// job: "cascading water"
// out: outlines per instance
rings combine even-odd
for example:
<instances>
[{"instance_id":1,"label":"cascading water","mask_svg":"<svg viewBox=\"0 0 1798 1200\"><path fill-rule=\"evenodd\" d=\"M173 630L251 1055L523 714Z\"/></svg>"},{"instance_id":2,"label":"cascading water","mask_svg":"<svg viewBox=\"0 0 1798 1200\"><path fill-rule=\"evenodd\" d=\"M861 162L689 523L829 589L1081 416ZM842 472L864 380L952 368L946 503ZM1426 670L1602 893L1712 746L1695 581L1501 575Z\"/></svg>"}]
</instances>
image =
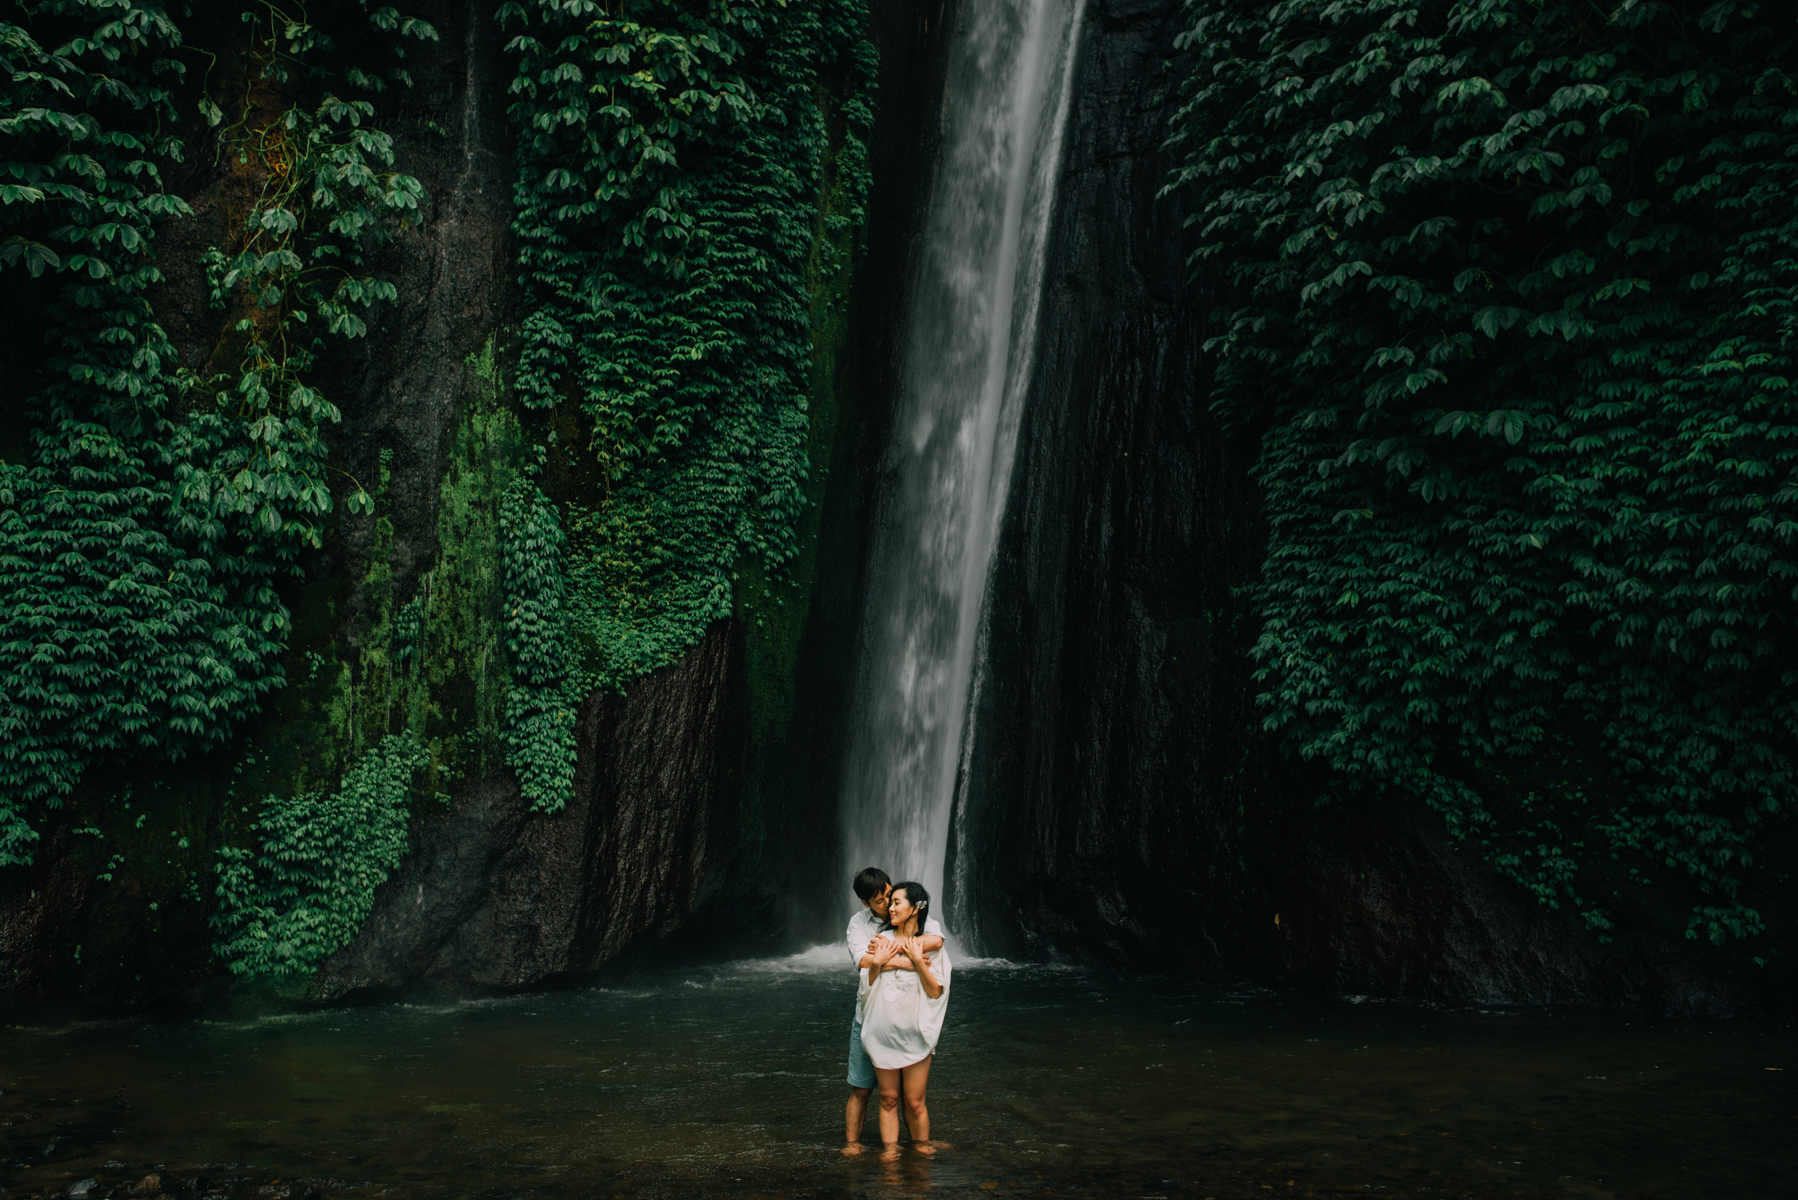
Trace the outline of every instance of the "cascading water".
<instances>
[{"instance_id":1,"label":"cascading water","mask_svg":"<svg viewBox=\"0 0 1798 1200\"><path fill-rule=\"evenodd\" d=\"M942 151L907 303L892 443L882 466L886 484L876 512L843 806L847 868L879 864L899 879L917 879L942 899L953 928L953 898L943 896L946 851L990 562L1010 477L1021 403L1029 381L1043 263L1082 0L980 0L965 5L950 48Z\"/></svg>"}]
</instances>

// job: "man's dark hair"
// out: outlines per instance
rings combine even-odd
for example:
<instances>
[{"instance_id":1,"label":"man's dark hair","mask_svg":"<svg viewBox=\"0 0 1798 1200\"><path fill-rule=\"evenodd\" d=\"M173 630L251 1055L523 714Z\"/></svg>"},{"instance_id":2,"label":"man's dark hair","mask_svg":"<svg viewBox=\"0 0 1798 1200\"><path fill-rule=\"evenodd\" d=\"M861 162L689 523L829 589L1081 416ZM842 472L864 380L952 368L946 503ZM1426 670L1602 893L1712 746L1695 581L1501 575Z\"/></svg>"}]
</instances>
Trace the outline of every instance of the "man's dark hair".
<instances>
[{"instance_id":1,"label":"man's dark hair","mask_svg":"<svg viewBox=\"0 0 1798 1200\"><path fill-rule=\"evenodd\" d=\"M864 869L854 877L853 888L858 898L865 904L891 885L890 877L881 869L874 867L869 867Z\"/></svg>"}]
</instances>

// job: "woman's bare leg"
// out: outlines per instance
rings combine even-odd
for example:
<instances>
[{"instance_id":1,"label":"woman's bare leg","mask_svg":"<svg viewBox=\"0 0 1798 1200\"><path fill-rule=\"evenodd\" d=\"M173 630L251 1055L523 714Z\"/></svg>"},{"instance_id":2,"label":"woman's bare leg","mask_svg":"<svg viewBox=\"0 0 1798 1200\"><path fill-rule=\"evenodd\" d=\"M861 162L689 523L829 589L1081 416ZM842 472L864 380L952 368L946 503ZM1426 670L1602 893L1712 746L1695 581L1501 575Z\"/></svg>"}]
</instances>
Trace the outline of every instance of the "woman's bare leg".
<instances>
[{"instance_id":1,"label":"woman's bare leg","mask_svg":"<svg viewBox=\"0 0 1798 1200\"><path fill-rule=\"evenodd\" d=\"M935 1148L931 1145L929 1117L925 1099L929 1072L934 1056L928 1056L921 1061L903 1069L903 1096L905 1104L907 1124L911 1133L914 1149L925 1154L935 1154Z\"/></svg>"},{"instance_id":2,"label":"woman's bare leg","mask_svg":"<svg viewBox=\"0 0 1798 1200\"><path fill-rule=\"evenodd\" d=\"M875 1067L879 1097L878 1125L883 1146L882 1159L898 1157L899 1118L899 1110L901 1094L901 1071L897 1069L884 1069Z\"/></svg>"}]
</instances>

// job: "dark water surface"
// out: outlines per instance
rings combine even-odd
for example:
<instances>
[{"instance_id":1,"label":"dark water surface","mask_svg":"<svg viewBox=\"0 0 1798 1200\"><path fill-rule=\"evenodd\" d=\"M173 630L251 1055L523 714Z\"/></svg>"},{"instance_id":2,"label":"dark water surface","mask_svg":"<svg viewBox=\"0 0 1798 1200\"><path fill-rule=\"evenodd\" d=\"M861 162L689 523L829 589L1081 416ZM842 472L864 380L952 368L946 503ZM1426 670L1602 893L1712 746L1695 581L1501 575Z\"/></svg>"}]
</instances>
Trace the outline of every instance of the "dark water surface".
<instances>
[{"instance_id":1,"label":"dark water surface","mask_svg":"<svg viewBox=\"0 0 1798 1200\"><path fill-rule=\"evenodd\" d=\"M0 1030L0 1185L6 1198L56 1194L123 1195L150 1173L170 1196L554 1197L1003 1195L1228 1198L1351 1194L1393 1197L1771 1197L1796 1195L1798 1042L1790 1029L1654 1024L1614 1017L1353 1002L1056 967L973 964L960 967L929 1097L935 1135L953 1144L932 1162L909 1149L891 1165L870 1154L840 1157L843 1059L854 980L831 948L792 959L665 971L580 990L494 1000L161 1022L138 1020Z\"/></svg>"}]
</instances>

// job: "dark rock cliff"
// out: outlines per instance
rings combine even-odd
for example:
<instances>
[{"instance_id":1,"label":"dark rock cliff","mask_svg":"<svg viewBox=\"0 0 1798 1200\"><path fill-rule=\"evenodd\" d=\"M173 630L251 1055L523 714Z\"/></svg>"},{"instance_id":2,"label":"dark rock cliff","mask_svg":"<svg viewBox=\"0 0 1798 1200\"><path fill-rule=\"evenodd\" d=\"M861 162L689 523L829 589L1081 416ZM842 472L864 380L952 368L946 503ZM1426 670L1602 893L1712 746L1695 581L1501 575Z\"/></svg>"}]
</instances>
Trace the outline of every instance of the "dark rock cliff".
<instances>
[{"instance_id":1,"label":"dark rock cliff","mask_svg":"<svg viewBox=\"0 0 1798 1200\"><path fill-rule=\"evenodd\" d=\"M1050 241L1033 388L1028 400L989 595L988 644L972 727L975 743L958 828L955 905L983 947L1012 952L1061 946L1103 947L1124 956L1190 961L1189 922L1165 918L1233 888L1191 870L1183 847L1228 825L1220 772L1195 769L1233 758L1246 718L1231 586L1254 566L1253 508L1241 464L1208 418L1202 386L1200 307L1186 284L1179 209L1156 198L1166 170L1159 152L1171 80L1162 70L1176 25L1177 4L1098 2L1086 6Z\"/></svg>"},{"instance_id":2,"label":"dark rock cliff","mask_svg":"<svg viewBox=\"0 0 1798 1200\"><path fill-rule=\"evenodd\" d=\"M1316 781L1282 763L1258 732L1246 651L1255 631L1233 590L1256 571L1261 543L1247 447L1231 443L1206 414L1203 297L1188 285L1177 203L1158 198L1179 0L1088 0L1049 263L1041 342L991 592L991 619L948 905L988 953L1069 955L1354 992L1497 1002L1591 1003L1688 1014L1745 1011L1755 1002L1664 943L1601 946L1543 912L1458 847L1431 814L1392 800L1318 809ZM420 803L410 858L379 892L370 921L309 985L318 1000L427 981L459 989L516 989L592 969L630 950L672 943L692 951L817 939L832 932L839 909L837 787L869 501L886 426L902 290L932 161L952 0L871 5L881 72L869 224L854 281L817 356L813 551L782 586L786 617L722 622L677 665L582 707L575 802L554 818L531 813L489 750L438 806ZM432 207L383 259L402 296L353 351L330 362L328 392L346 415L331 435L338 467L370 483L384 476L383 522L342 520L291 599L299 625L288 677L304 682L315 646L350 657L379 647L385 612L437 581L491 607L494 582L445 499L497 444L463 437L482 385L472 361L510 323L512 150L503 114L509 70L489 3L419 5L443 36L411 59L417 84L384 113L404 169L424 180ZM248 753L272 780L298 750L336 735L325 709L375 685L350 670L340 690L299 683L236 745L183 765L101 770L46 829L36 866L0 876L0 1008L126 1008L189 1000L224 982L201 904L172 902L237 830L225 784ZM179 186L199 214L161 233L169 328L189 366L204 364L219 335L197 260L226 224L232 184L197 154ZM116 872L76 829L106 817L107 794L127 778L164 790L184 836ZM443 657L456 674L438 721L469 724L482 703L482 647L449 642ZM584 485L564 462L547 485L564 496Z\"/></svg>"},{"instance_id":3,"label":"dark rock cliff","mask_svg":"<svg viewBox=\"0 0 1798 1200\"><path fill-rule=\"evenodd\" d=\"M382 889L373 916L357 938L328 961L311 985L315 999L424 981L460 988L511 989L594 968L612 959L639 937L665 938L685 923L716 853L721 754L732 742L726 725L741 699L731 694L741 637L722 622L682 662L641 681L626 698L590 697L579 717L580 754L573 800L563 812L549 817L528 812L509 776L480 781L458 793L449 811L418 823L416 849Z\"/></svg>"},{"instance_id":4,"label":"dark rock cliff","mask_svg":"<svg viewBox=\"0 0 1798 1200\"><path fill-rule=\"evenodd\" d=\"M234 744L187 763L102 765L50 822L35 865L0 875L0 1008L59 1011L187 1003L226 982L200 902L174 902L190 878L210 894L213 852L245 837L230 790L245 761L264 764L253 781L268 790L331 785L305 772L365 740L356 711L382 698L380 671L396 600L422 594L452 559L464 575L439 578L438 587L466 592L469 611L495 605L498 557L462 540L492 526L493 487L472 496L473 526L443 509L462 473L491 480L504 439L470 440L465 432L481 383L476 360L517 316L511 309L513 152L505 115L510 71L491 3L451 0L416 7L442 34L409 59L415 85L392 95L379 120L394 135L397 166L423 181L431 204L382 254L377 267L398 286L399 300L377 312L366 338L322 363L323 388L345 415L330 433L335 468L381 488L378 520L339 516L288 599L297 626L286 666L290 684ZM734 622L721 622L678 664L635 684L626 697L592 696L580 711L576 800L555 818L531 813L490 746L449 790L449 806L417 805L409 859L381 890L363 933L328 962L306 990L313 999L425 980L466 988L516 988L601 964L638 938L661 938L684 922L732 821L719 799L729 756L740 750L742 633ZM196 213L160 230L158 257L168 278L156 306L187 366L201 369L215 352L224 318L209 309L200 255L225 237L244 184L209 154L194 154L173 179ZM454 736L475 737L495 648L455 641L472 633L496 640L495 614L475 611L475 624L438 630L441 687L430 720ZM108 851L132 836L111 799L125 781L157 794L182 835L178 854L128 843L124 867L99 878L106 855L72 834L82 824L106 825ZM580 478L563 468L556 483L565 495L579 490ZM318 675L323 658L347 663L338 679Z\"/></svg>"},{"instance_id":5,"label":"dark rock cliff","mask_svg":"<svg viewBox=\"0 0 1798 1200\"><path fill-rule=\"evenodd\" d=\"M1203 289L1188 286L1177 200L1156 198L1172 162L1161 146L1174 97L1167 61L1180 25L1178 0L1091 0L1087 7L1053 232L1036 370L990 592L989 643L956 847L954 907L986 953L1083 953L1210 976L1281 981L1345 992L1490 1002L1598 1004L1676 1014L1751 1012L1759 1002L1743 987L1714 980L1676 946L1648 941L1604 947L1545 912L1456 845L1433 815L1396 800L1318 808L1319 784L1281 761L1258 731L1247 653L1255 628L1233 592L1258 569L1260 539L1249 446L1233 444L1206 413Z\"/></svg>"},{"instance_id":6,"label":"dark rock cliff","mask_svg":"<svg viewBox=\"0 0 1798 1200\"><path fill-rule=\"evenodd\" d=\"M818 298L811 417L812 509L800 526L801 557L770 587L782 604L758 603L754 585L739 592L740 619L720 624L678 664L630 686L626 698L592 697L582 711L575 801L554 818L527 813L507 773L479 780L455 793L450 811L418 820L414 855L379 892L375 912L359 937L327 963L311 987L319 999L420 981L477 989L523 987L598 967L629 950L692 954L765 951L835 936L842 881L819 866L836 862L838 837L835 773L855 627L857 564L886 415L904 274L935 147L935 109L923 98L940 96L944 41L953 10L946 0L917 4L876 1L867 31L880 54L879 105L869 150L874 181L846 293ZM462 28L462 78L445 73L424 108L463 114L458 175L426 180L442 213L467 212L461 223L428 227L414 253L429 253L454 236L457 269L435 275L414 326L449 325L474 297L503 297L510 263L505 207L484 203L511 179L497 100L504 90L496 31L470 23ZM430 362L461 364L493 326L475 320L456 345L420 347ZM367 413L390 413L428 381L398 380L371 395ZM419 567L437 551L435 512L419 512ZM442 451L424 456L416 490L430 494L447 464ZM474 384L460 367L446 413ZM579 471L565 471L561 487L579 487Z\"/></svg>"},{"instance_id":7,"label":"dark rock cliff","mask_svg":"<svg viewBox=\"0 0 1798 1200\"><path fill-rule=\"evenodd\" d=\"M624 952L668 942L699 949L726 937L764 948L804 934L794 902L835 855L834 732L852 614L860 510L881 433L881 376L922 168L929 155L927 94L942 30L942 4L875 4L870 33L882 52L882 103L873 137L869 232L851 251L858 270L819 298L812 405L814 497L801 560L770 586L780 605L745 599L746 618L719 623L679 663L581 708L575 800L555 817L530 812L492 742L491 718L502 687L492 506L521 436L517 418L492 405L491 352L515 322L512 134L505 117L511 68L491 2L438 0L413 6L442 36L408 58L415 86L389 94L377 121L394 136L396 166L424 183L430 206L381 253L378 270L397 285L400 299L377 312L367 337L321 363L323 389L345 416L329 433L334 467L380 491L377 519L338 516L287 598L297 626L285 668L291 683L232 745L183 764L103 764L47 825L36 864L0 875L0 1010L113 1010L192 1001L227 984L195 885L210 893L216 848L245 842L249 808L233 795L329 788L349 755L369 745L369 708L402 703L387 656L394 612L408 598L454 596L430 630L425 735L470 742L465 772L445 782L446 805L416 804L407 861L378 891L369 921L303 988L315 1001L423 982L459 989L515 989L595 968ZM209 153L195 153L171 176L196 213L159 230L158 259L168 277L155 302L186 367L209 370L228 317L209 308L201 254L226 241L256 179ZM133 780L176 819L180 852L133 830L113 799ZM556 498L581 500L594 474L558 451L543 482ZM225 77L241 53L228 22L214 29ZM563 448L588 442L566 413L553 419ZM104 825L104 851L73 831ZM128 849L122 869L104 869L109 851ZM205 128L184 135L204 147Z\"/></svg>"},{"instance_id":8,"label":"dark rock cliff","mask_svg":"<svg viewBox=\"0 0 1798 1200\"><path fill-rule=\"evenodd\" d=\"M679 663L632 685L626 697L592 696L580 710L575 795L565 811L550 817L529 811L509 770L476 778L452 790L449 809L416 818L410 857L377 894L375 908L361 934L325 963L308 990L315 1000L424 981L456 988L510 989L598 967L637 939L665 937L685 921L717 853L720 783L733 742L728 722L740 706L742 630L722 621ZM338 367L355 390L352 455L372 475L381 448L395 446L392 568L402 587L448 549L437 509L439 482L451 468L449 428L477 388L468 359L516 315L509 304L514 252L509 229L514 166L505 106L511 68L491 6L472 2L447 8L436 20L443 35L432 70L421 74L398 124L402 161L414 163L434 202L429 220L396 256L410 310L393 314L363 360ZM549 482L552 491L579 494L582 473L564 466ZM427 118L448 131L447 138L428 132ZM343 553L370 552L351 541Z\"/></svg>"}]
</instances>

